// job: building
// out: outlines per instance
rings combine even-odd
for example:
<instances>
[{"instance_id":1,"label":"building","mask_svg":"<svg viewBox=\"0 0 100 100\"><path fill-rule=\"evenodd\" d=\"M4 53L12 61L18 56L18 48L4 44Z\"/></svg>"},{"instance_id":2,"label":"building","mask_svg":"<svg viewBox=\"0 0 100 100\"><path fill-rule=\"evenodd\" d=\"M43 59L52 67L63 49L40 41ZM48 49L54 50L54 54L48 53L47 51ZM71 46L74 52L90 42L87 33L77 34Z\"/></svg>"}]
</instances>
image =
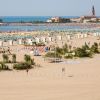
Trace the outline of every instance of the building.
<instances>
[{"instance_id":1,"label":"building","mask_svg":"<svg viewBox=\"0 0 100 100\"><path fill-rule=\"evenodd\" d=\"M90 16L81 16L80 18L80 22L85 23L93 22L97 22L98 18L96 17L95 10L94 6L92 6L91 14L92 13Z\"/></svg>"},{"instance_id":2,"label":"building","mask_svg":"<svg viewBox=\"0 0 100 100\"><path fill-rule=\"evenodd\" d=\"M100 18L98 18L96 17L95 8L93 4L91 11L91 15L83 16L82 16L75 18L65 18L57 17L53 17L47 20L48 23L71 23L69 22L76 23L93 23L100 22Z\"/></svg>"},{"instance_id":3,"label":"building","mask_svg":"<svg viewBox=\"0 0 100 100\"><path fill-rule=\"evenodd\" d=\"M57 17L53 17L47 20L48 23L65 23L70 22L70 18L65 18Z\"/></svg>"}]
</instances>

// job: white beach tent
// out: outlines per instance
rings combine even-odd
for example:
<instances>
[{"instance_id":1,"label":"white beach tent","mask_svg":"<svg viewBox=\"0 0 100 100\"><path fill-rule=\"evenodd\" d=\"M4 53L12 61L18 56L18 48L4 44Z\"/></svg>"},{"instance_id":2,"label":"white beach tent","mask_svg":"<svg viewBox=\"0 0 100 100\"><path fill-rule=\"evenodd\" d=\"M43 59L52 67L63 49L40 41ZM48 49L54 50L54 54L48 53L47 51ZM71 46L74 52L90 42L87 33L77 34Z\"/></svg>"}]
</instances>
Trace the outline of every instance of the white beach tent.
<instances>
[{"instance_id":1,"label":"white beach tent","mask_svg":"<svg viewBox=\"0 0 100 100\"><path fill-rule=\"evenodd\" d=\"M40 42L40 38L36 37L35 39L36 43L39 43Z\"/></svg>"},{"instance_id":2,"label":"white beach tent","mask_svg":"<svg viewBox=\"0 0 100 100\"><path fill-rule=\"evenodd\" d=\"M62 39L62 37L61 36L57 36L57 39L61 41Z\"/></svg>"},{"instance_id":3,"label":"white beach tent","mask_svg":"<svg viewBox=\"0 0 100 100\"><path fill-rule=\"evenodd\" d=\"M80 38L80 34L78 34L80 33L76 34L76 38L80 39L78 38Z\"/></svg>"},{"instance_id":4,"label":"white beach tent","mask_svg":"<svg viewBox=\"0 0 100 100\"><path fill-rule=\"evenodd\" d=\"M67 39L70 40L71 38L71 36L69 35L67 35Z\"/></svg>"},{"instance_id":5,"label":"white beach tent","mask_svg":"<svg viewBox=\"0 0 100 100\"><path fill-rule=\"evenodd\" d=\"M48 41L51 42L52 41L52 37L48 37Z\"/></svg>"},{"instance_id":6,"label":"white beach tent","mask_svg":"<svg viewBox=\"0 0 100 100\"><path fill-rule=\"evenodd\" d=\"M46 38L45 37L41 37L41 41L45 43L46 42Z\"/></svg>"},{"instance_id":7,"label":"white beach tent","mask_svg":"<svg viewBox=\"0 0 100 100\"><path fill-rule=\"evenodd\" d=\"M86 39L88 37L87 33L85 33L84 36Z\"/></svg>"},{"instance_id":8,"label":"white beach tent","mask_svg":"<svg viewBox=\"0 0 100 100\"><path fill-rule=\"evenodd\" d=\"M4 41L0 40L0 46L3 46L3 42Z\"/></svg>"},{"instance_id":9,"label":"white beach tent","mask_svg":"<svg viewBox=\"0 0 100 100\"><path fill-rule=\"evenodd\" d=\"M82 37L80 38L84 38L84 34L79 35Z\"/></svg>"},{"instance_id":10,"label":"white beach tent","mask_svg":"<svg viewBox=\"0 0 100 100\"><path fill-rule=\"evenodd\" d=\"M24 44L22 43L22 39L19 39L18 42L19 46L20 45Z\"/></svg>"},{"instance_id":11,"label":"white beach tent","mask_svg":"<svg viewBox=\"0 0 100 100\"><path fill-rule=\"evenodd\" d=\"M13 44L13 40L9 40L8 42L11 47Z\"/></svg>"},{"instance_id":12,"label":"white beach tent","mask_svg":"<svg viewBox=\"0 0 100 100\"><path fill-rule=\"evenodd\" d=\"M28 45L32 45L33 43L31 39L27 39L27 43Z\"/></svg>"},{"instance_id":13,"label":"white beach tent","mask_svg":"<svg viewBox=\"0 0 100 100\"><path fill-rule=\"evenodd\" d=\"M93 32L93 36L100 36L100 33L98 32L94 33Z\"/></svg>"}]
</instances>

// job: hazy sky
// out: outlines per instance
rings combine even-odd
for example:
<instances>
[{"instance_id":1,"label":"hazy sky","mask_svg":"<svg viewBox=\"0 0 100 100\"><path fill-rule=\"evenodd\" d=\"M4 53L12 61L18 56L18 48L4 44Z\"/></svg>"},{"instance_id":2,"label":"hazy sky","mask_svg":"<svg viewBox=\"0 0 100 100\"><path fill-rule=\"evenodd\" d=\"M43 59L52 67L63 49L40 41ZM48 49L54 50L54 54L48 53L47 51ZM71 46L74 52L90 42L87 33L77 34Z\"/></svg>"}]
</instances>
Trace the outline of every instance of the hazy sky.
<instances>
[{"instance_id":1,"label":"hazy sky","mask_svg":"<svg viewBox=\"0 0 100 100\"><path fill-rule=\"evenodd\" d=\"M96 15L99 16L100 14L100 0L92 0L92 2L91 4L91 0L0 0L0 16L74 16L87 15L91 15L91 9L92 3L93 5L94 4L96 11Z\"/></svg>"}]
</instances>

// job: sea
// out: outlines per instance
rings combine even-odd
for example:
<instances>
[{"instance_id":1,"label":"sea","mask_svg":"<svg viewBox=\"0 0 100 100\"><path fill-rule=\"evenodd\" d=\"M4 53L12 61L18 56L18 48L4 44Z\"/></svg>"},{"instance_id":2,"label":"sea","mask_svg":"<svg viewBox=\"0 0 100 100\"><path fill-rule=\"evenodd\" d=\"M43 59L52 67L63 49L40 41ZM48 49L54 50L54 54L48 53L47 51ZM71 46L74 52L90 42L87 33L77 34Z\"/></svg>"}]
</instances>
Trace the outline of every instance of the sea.
<instances>
[{"instance_id":1,"label":"sea","mask_svg":"<svg viewBox=\"0 0 100 100\"><path fill-rule=\"evenodd\" d=\"M0 32L16 31L43 31L47 30L54 31L100 31L100 30L91 29L86 27L74 26L76 25L71 26L67 25L58 25L60 24L54 25L40 25L42 24L38 25L34 24L30 26L28 25L1 25L0 28ZM2 19L2 21L7 23L10 22L37 22L35 21L45 22L52 17L55 17L53 16L0 16L0 19ZM80 16L61 16L59 17L66 18L76 18Z\"/></svg>"},{"instance_id":2,"label":"sea","mask_svg":"<svg viewBox=\"0 0 100 100\"><path fill-rule=\"evenodd\" d=\"M45 22L52 17L55 17L53 16L0 16L0 19L2 19L4 23L5 22L22 22L20 21L25 22L29 22L40 21ZM76 18L80 16L61 16L59 17L66 18Z\"/></svg>"}]
</instances>

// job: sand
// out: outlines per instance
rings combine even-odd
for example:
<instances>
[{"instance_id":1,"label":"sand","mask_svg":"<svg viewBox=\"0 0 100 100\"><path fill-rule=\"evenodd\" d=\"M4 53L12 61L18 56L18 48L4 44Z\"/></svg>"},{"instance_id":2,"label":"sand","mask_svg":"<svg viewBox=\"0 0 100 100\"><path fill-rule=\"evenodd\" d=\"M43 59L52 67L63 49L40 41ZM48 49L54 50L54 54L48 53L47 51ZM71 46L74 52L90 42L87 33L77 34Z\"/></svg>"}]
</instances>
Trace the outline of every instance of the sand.
<instances>
[{"instance_id":1,"label":"sand","mask_svg":"<svg viewBox=\"0 0 100 100\"><path fill-rule=\"evenodd\" d=\"M39 68L36 68L29 71L28 76L26 72L27 71L13 71L7 72L9 71L1 72L0 73L0 100L99 100L100 98L100 59L100 55L96 55L94 58L90 59L83 59L71 60L67 60L67 63L62 63L56 64L45 62L44 64L44 59L40 57L35 57L35 59L38 63L39 62L41 61L40 65L41 63L43 67ZM61 72L62 67L65 67L66 69L64 73Z\"/></svg>"},{"instance_id":2,"label":"sand","mask_svg":"<svg viewBox=\"0 0 100 100\"><path fill-rule=\"evenodd\" d=\"M12 46L11 49L13 49L12 53L16 53L17 55L17 61L23 61L23 58L24 54L29 54L35 59L36 64L39 64L43 67L39 68L35 68L30 70L28 74L27 75L26 71L14 71L16 70L10 71L1 71L0 74L0 100L100 100L100 55L96 55L92 58L77 59L67 60L63 62L59 63L49 63L42 58L41 56L35 57L32 56L29 51L30 50L26 50L22 49L25 47L21 46ZM96 42L100 42L100 41L97 40L97 38L85 38L87 39L82 39L72 40L73 43L72 46L78 46L83 45L86 41L87 43L91 41L91 43ZM62 68L65 68L65 72L62 72ZM0 53L0 60L2 60L2 56Z\"/></svg>"}]
</instances>

